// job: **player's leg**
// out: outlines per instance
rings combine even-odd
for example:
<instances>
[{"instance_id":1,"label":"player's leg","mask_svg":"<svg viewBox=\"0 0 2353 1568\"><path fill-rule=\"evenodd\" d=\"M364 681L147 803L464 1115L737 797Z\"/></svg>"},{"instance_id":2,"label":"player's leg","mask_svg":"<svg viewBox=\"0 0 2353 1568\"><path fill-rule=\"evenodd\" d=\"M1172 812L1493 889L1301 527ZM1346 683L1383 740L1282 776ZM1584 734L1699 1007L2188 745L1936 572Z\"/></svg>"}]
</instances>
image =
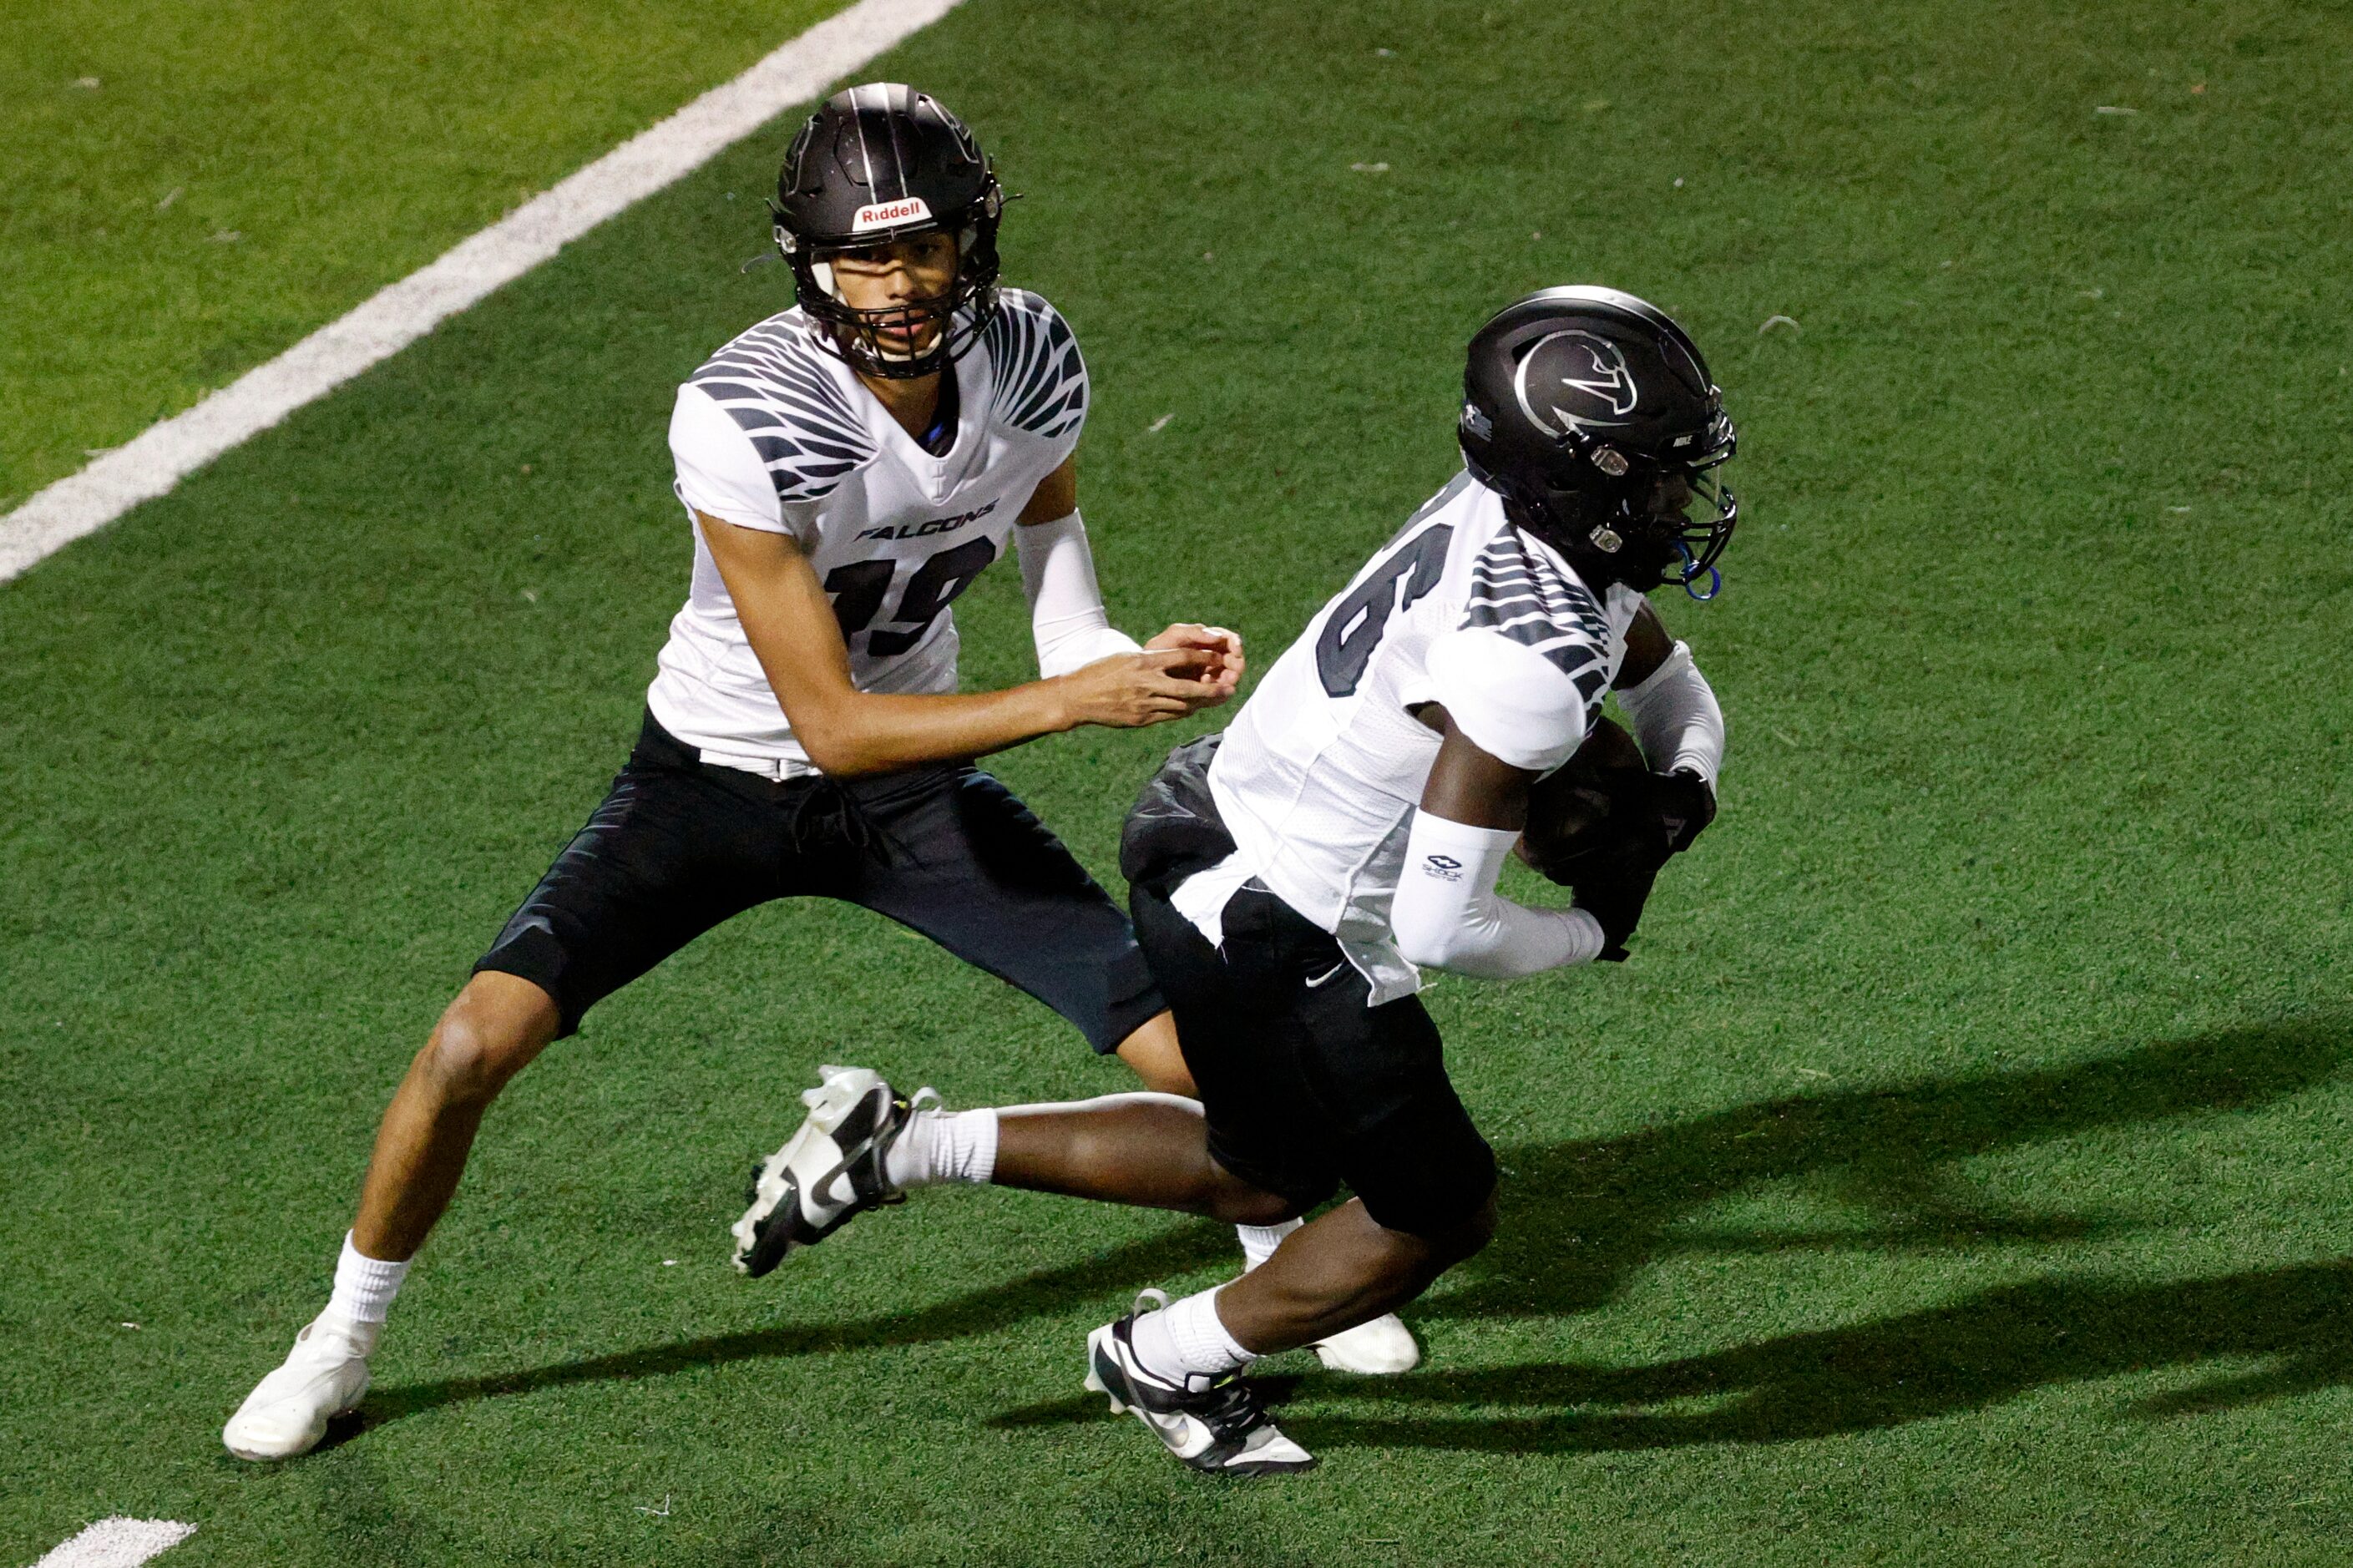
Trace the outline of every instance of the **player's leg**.
<instances>
[{"instance_id":1,"label":"player's leg","mask_svg":"<svg viewBox=\"0 0 2353 1568\"><path fill-rule=\"evenodd\" d=\"M1267 1262L1217 1292L1218 1310L1240 1346L1256 1355L1314 1342L1391 1312L1420 1293L1443 1269L1478 1251L1493 1230L1496 1163L1446 1077L1438 1030L1416 997L1368 1007L1369 987L1353 969L1340 968L1313 985L1286 978L1337 954L1329 939L1270 894L1243 891L1228 907L1223 961L1229 969L1261 970L1265 1009L1284 1008L1289 1027L1260 1033L1259 1052L1283 1057L1286 1074L1261 1092L1279 1105L1296 1099L1301 1121L1312 1119L1327 1139L1328 1156L1356 1196L1286 1238ZM1205 1051L1193 1053L1210 1108L1213 1144L1227 1165L1248 1176L1271 1145L1239 1127L1229 1133L1232 1148L1216 1142L1225 1127L1220 1062ZM1187 932L1163 935L1169 918L1139 897L1138 922L1185 1015L1181 954L1162 954ZM1210 950L1192 932L1198 956Z\"/></svg>"},{"instance_id":2,"label":"player's leg","mask_svg":"<svg viewBox=\"0 0 2353 1568\"><path fill-rule=\"evenodd\" d=\"M414 1256L452 1197L483 1115L506 1083L556 1037L562 1020L558 1003L539 984L514 974L488 969L473 975L441 1017L404 1078L381 1121L351 1234L354 1247L366 1258L403 1263Z\"/></svg>"},{"instance_id":3,"label":"player's leg","mask_svg":"<svg viewBox=\"0 0 2353 1568\"><path fill-rule=\"evenodd\" d=\"M1329 1193L1334 1177L1308 1173L1302 1189L1285 1194L1243 1178L1211 1157L1200 1105L1192 1099L1146 1091L1067 1104L944 1110L928 1089L902 1095L869 1069L828 1067L803 1099L809 1110L794 1134L755 1173L750 1205L734 1227L736 1267L757 1277L869 1208L897 1202L911 1188L949 1182L986 1183L1207 1215L1256 1226L1284 1221ZM935 937L954 952L1011 980L1057 1007L1100 1049L1165 1020L1167 1013L1124 920L1062 848L993 781L968 772L858 793L869 828L891 858L851 890L860 900ZM1202 1012L1198 1028L1249 1027L1246 1016Z\"/></svg>"},{"instance_id":4,"label":"player's leg","mask_svg":"<svg viewBox=\"0 0 2353 1568\"><path fill-rule=\"evenodd\" d=\"M506 927L412 1062L381 1122L353 1226L345 1239L328 1307L301 1332L285 1363L264 1378L225 1427L224 1441L234 1454L250 1459L289 1458L315 1446L332 1417L355 1407L369 1380L366 1363L413 1257L451 1199L485 1111L505 1084L553 1040L572 1033L586 1009L711 926L768 895L775 855L765 848L759 804L710 784L691 754L650 722L613 789Z\"/></svg>"},{"instance_id":5,"label":"player's leg","mask_svg":"<svg viewBox=\"0 0 2353 1568\"><path fill-rule=\"evenodd\" d=\"M850 805L865 820L878 852L858 864L839 894L909 926L964 961L1014 984L1060 1015L1101 1054L1119 1054L1153 1090L1189 1094L1190 1082L1158 987L1124 913L1052 833L1000 782L978 769L944 767L844 784Z\"/></svg>"},{"instance_id":6,"label":"player's leg","mask_svg":"<svg viewBox=\"0 0 2353 1568\"><path fill-rule=\"evenodd\" d=\"M957 1183L1003 1185L1107 1202L1197 1214L1240 1225L1263 1225L1296 1215L1299 1204L1239 1178L1209 1157L1200 1107L1191 1100L1144 1091L1074 1102L947 1110L929 1088L902 1095L869 1068L826 1067L818 1087L802 1095L808 1110L790 1140L755 1172L749 1206L733 1228L735 1267L754 1278L767 1274L795 1250L818 1242L862 1212L901 1201L913 1188Z\"/></svg>"},{"instance_id":7,"label":"player's leg","mask_svg":"<svg viewBox=\"0 0 2353 1568\"><path fill-rule=\"evenodd\" d=\"M1238 1343L1255 1356L1316 1342L1398 1309L1419 1296L1448 1268L1478 1252L1493 1234L1494 1214L1493 1194L1467 1217L1419 1233L1396 1229L1375 1221L1359 1198L1335 1206L1287 1237L1268 1263L1216 1292L1217 1312Z\"/></svg>"},{"instance_id":8,"label":"player's leg","mask_svg":"<svg viewBox=\"0 0 2353 1568\"><path fill-rule=\"evenodd\" d=\"M1210 1156L1201 1110L1195 1100L1145 1092L1067 1104L1014 1107L986 1112L995 1120L997 1146L992 1179L996 1184L1140 1206L1173 1209L1240 1224L1267 1225L1290 1219L1301 1206L1294 1201L1239 1178Z\"/></svg>"},{"instance_id":9,"label":"player's leg","mask_svg":"<svg viewBox=\"0 0 2353 1568\"><path fill-rule=\"evenodd\" d=\"M1198 1089L1184 1058L1173 1015L1164 1010L1144 1022L1119 1043L1114 1052L1151 1090L1196 1099Z\"/></svg>"},{"instance_id":10,"label":"player's leg","mask_svg":"<svg viewBox=\"0 0 2353 1568\"><path fill-rule=\"evenodd\" d=\"M1209 1156L1200 1107L1191 1100L1145 1092L1066 1104L944 1111L928 1088L903 1097L866 1068L826 1068L820 1086L804 1096L810 1109L799 1130L756 1177L754 1205L736 1226L738 1268L754 1275L766 1273L792 1251L821 1240L859 1214L902 1199L911 1188L953 1182L993 1184L1261 1223L1296 1213L1297 1202L1243 1182ZM1314 1459L1282 1436L1252 1392L1228 1374L1199 1379L1155 1371L1174 1355L1164 1313L1123 1320L1091 1335L1086 1386L1109 1394L1114 1412L1133 1412L1189 1466L1220 1473L1261 1473L1305 1468Z\"/></svg>"},{"instance_id":11,"label":"player's leg","mask_svg":"<svg viewBox=\"0 0 2353 1568\"><path fill-rule=\"evenodd\" d=\"M417 1248L450 1199L483 1112L500 1087L554 1037L558 1023L556 1005L536 984L501 973L476 975L447 1010L410 1068L380 1126L357 1217L343 1244L327 1308L301 1331L287 1360L260 1382L224 1428L224 1443L237 1457L261 1461L293 1457L316 1445L331 1419L356 1408L369 1383L368 1359Z\"/></svg>"},{"instance_id":12,"label":"player's leg","mask_svg":"<svg viewBox=\"0 0 2353 1568\"><path fill-rule=\"evenodd\" d=\"M1208 1113L1210 1154L1241 1178L1311 1207L1344 1176L1361 1192L1378 1192L1384 1225L1368 1224L1363 1202L1349 1203L1285 1237L1240 1279L1176 1308L1211 1324L1210 1297L1242 1307L1241 1335L1223 1348L1215 1333L1192 1336L1210 1359L1188 1358L1181 1369L1197 1374L1238 1366L1250 1357L1313 1343L1330 1365L1335 1342L1374 1363L1367 1370L1404 1371L1419 1361L1419 1351L1393 1311L1483 1238L1477 1226L1493 1184L1493 1161L1445 1081L1436 1030L1414 998L1370 1008L1368 985L1332 939L1262 889L1242 888L1223 907L1221 942L1215 948L1148 877L1131 894L1137 931L1171 1000ZM1388 1164L1364 1158L1370 1146Z\"/></svg>"}]
</instances>

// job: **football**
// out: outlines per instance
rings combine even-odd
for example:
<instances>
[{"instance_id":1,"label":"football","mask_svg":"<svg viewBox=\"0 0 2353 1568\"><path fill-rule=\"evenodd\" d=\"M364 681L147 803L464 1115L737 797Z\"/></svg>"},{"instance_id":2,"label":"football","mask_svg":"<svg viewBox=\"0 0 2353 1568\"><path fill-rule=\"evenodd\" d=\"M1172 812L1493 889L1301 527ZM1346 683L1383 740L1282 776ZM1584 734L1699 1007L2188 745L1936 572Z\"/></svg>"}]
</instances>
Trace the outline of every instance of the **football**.
<instances>
[{"instance_id":1,"label":"football","mask_svg":"<svg viewBox=\"0 0 2353 1568\"><path fill-rule=\"evenodd\" d=\"M1526 822L1515 851L1523 861L1556 884L1568 886L1591 873L1597 850L1621 835L1609 831L1614 812L1620 815L1635 801L1646 800L1650 773L1639 745L1623 725L1602 716L1571 760L1531 786Z\"/></svg>"}]
</instances>

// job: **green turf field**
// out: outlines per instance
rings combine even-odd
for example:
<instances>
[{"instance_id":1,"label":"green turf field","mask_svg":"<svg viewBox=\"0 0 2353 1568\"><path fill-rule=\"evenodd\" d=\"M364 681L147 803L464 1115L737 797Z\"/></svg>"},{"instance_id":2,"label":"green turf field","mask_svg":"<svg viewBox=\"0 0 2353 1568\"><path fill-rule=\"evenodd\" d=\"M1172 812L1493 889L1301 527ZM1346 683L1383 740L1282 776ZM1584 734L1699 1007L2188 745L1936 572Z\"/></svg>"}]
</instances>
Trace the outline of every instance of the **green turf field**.
<instances>
[{"instance_id":1,"label":"green turf field","mask_svg":"<svg viewBox=\"0 0 2353 1568\"><path fill-rule=\"evenodd\" d=\"M462 1194L396 1307L357 1433L278 1469L227 1459L217 1426L321 1300L380 1107L435 1012L618 765L688 562L662 444L672 383L782 296L779 268L739 274L780 139L754 142L0 595L0 1565L18 1564L111 1513L197 1522L164 1564L1284 1564L2343 1563L2353 1531L2353 1025L2348 767L2348 223L2352 36L2340 9L2284 4L1390 4L1377 23L1232 0L975 0L876 68L934 89L976 124L1008 179L1008 273L1062 306L1095 373L1084 498L1113 613L1132 629L1197 616L1239 626L1264 659L1449 470L1460 344L1490 308L1541 283L1606 280L1660 300L1696 331L1742 422L1745 521L1717 605L1662 603L1723 694L1734 737L1720 822L1663 882L1631 963L1498 987L1447 978L1432 993L1458 1081L1510 1171L1499 1241L1409 1312L1430 1362L1395 1383L1349 1382L1288 1357L1285 1426L1326 1464L1284 1483L1211 1485L1079 1395L1081 1339L1144 1284L1206 1284L1234 1262L1217 1227L998 1191L934 1194L857 1226L757 1286L724 1266L744 1162L788 1130L812 1064L849 1056L975 1103L1122 1087L1039 1007L860 911L798 906L748 916L607 1005L494 1110ZM1000 771L1107 877L1124 805L1175 732L1064 736L1001 758ZM1017 577L1000 571L963 601L968 680L1017 681L1031 658ZM394 273L438 247L391 236L335 263Z\"/></svg>"},{"instance_id":2,"label":"green turf field","mask_svg":"<svg viewBox=\"0 0 2353 1568\"><path fill-rule=\"evenodd\" d=\"M11 9L0 48L0 247L9 282L0 293L0 510L262 362L839 6L828 0L636 0L602 7L543 0L170 0L121 5L56 0Z\"/></svg>"}]
</instances>

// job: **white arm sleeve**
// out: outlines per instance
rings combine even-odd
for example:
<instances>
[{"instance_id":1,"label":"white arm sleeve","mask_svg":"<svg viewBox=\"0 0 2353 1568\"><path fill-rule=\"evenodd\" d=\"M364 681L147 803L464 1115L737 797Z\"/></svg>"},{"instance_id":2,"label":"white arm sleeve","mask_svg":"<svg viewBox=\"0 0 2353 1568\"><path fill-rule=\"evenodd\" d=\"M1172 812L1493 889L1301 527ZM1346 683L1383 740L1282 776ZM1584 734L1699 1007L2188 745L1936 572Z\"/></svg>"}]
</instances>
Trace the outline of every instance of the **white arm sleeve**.
<instances>
[{"instance_id":1,"label":"white arm sleeve","mask_svg":"<svg viewBox=\"0 0 2353 1568\"><path fill-rule=\"evenodd\" d=\"M1648 764L1661 773L1685 768L1698 773L1713 789L1720 771L1726 741L1722 712L1711 687L1694 663L1687 644L1678 640L1667 658L1644 681L1617 691Z\"/></svg>"},{"instance_id":2,"label":"white arm sleeve","mask_svg":"<svg viewBox=\"0 0 2353 1568\"><path fill-rule=\"evenodd\" d=\"M1044 523L1018 525L1014 531L1025 589L1032 609L1034 636L1040 674L1050 679L1112 655L1139 650L1138 643L1109 625L1082 517L1076 510L1063 518Z\"/></svg>"},{"instance_id":3,"label":"white arm sleeve","mask_svg":"<svg viewBox=\"0 0 2353 1568\"><path fill-rule=\"evenodd\" d=\"M1410 962L1482 978L1510 979L1596 958L1605 946L1599 920L1582 908L1563 910L1530 908L1502 899L1493 892L1503 864L1518 837L1515 831L1472 827L1423 811L1414 816L1391 919L1399 951Z\"/></svg>"}]
</instances>

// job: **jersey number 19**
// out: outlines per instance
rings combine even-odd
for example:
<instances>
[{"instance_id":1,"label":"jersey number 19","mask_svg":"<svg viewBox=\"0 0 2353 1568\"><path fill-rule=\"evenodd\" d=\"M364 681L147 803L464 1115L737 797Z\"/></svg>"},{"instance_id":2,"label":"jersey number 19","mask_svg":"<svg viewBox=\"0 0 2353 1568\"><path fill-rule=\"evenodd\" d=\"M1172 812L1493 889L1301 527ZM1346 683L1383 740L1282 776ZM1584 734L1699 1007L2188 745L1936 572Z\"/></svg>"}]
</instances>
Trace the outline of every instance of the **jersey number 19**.
<instances>
[{"instance_id":1,"label":"jersey number 19","mask_svg":"<svg viewBox=\"0 0 2353 1568\"><path fill-rule=\"evenodd\" d=\"M906 653L917 646L933 623L995 558L996 547L989 539L980 537L927 558L906 582L892 623L912 626L907 630L875 630L869 635L868 652L873 658L890 658ZM845 645L868 627L876 618L889 595L898 564L893 560L877 559L837 566L824 580L823 588L833 596L833 606Z\"/></svg>"}]
</instances>

